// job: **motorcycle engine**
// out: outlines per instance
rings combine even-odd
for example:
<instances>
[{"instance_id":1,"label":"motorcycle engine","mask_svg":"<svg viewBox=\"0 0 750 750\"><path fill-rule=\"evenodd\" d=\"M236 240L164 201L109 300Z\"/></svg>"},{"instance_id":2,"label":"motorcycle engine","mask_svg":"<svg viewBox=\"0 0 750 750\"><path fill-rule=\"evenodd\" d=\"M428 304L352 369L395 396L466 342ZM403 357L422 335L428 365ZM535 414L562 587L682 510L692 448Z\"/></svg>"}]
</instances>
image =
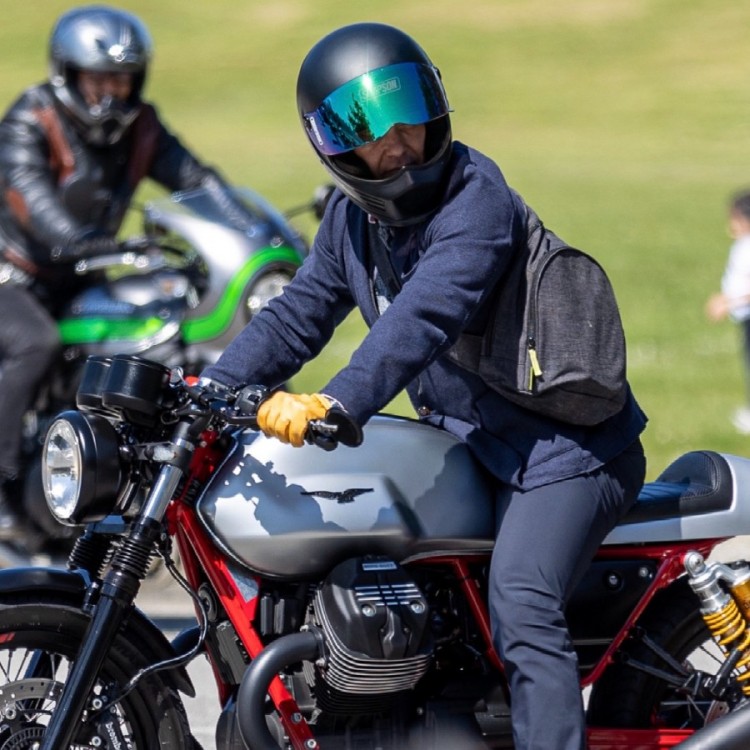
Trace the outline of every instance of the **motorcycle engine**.
<instances>
[{"instance_id":1,"label":"motorcycle engine","mask_svg":"<svg viewBox=\"0 0 750 750\"><path fill-rule=\"evenodd\" d=\"M365 557L347 560L336 567L317 591L313 603L314 620L323 633L326 649L326 658L315 665L315 673L309 675L319 707L330 713L369 713L390 708L404 691L410 691L430 667L433 652L432 639L427 626L429 615L427 603L421 591L404 569L390 559L379 557Z\"/></svg>"}]
</instances>

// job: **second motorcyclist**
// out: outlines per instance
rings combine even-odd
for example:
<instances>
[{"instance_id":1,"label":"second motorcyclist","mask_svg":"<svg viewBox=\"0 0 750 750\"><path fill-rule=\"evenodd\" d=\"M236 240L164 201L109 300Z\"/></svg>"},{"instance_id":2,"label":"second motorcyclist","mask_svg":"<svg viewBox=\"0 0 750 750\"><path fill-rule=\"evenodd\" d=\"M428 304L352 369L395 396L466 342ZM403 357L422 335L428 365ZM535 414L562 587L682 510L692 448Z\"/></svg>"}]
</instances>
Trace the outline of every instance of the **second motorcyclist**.
<instances>
[{"instance_id":1,"label":"second motorcyclist","mask_svg":"<svg viewBox=\"0 0 750 750\"><path fill-rule=\"evenodd\" d=\"M52 27L49 50L49 80L26 90L0 120L0 319L0 483L0 528L7 534L14 522L7 489L18 473L22 418L60 344L54 314L76 288L75 263L83 258L117 252L116 236L138 184L147 176L171 191L205 186L224 191L224 183L215 171L202 164L162 123L154 106L142 99L152 53L152 42L147 28L137 17L119 9L99 5L79 7L63 14Z\"/></svg>"}]
</instances>

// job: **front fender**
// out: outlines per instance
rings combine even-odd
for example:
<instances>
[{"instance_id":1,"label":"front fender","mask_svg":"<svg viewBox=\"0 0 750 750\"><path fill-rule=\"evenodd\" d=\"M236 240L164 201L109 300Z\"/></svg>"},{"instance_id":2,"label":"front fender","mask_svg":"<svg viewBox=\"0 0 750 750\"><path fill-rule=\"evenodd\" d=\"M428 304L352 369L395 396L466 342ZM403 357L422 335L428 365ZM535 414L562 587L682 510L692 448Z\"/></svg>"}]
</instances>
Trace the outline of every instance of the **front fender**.
<instances>
[{"instance_id":1,"label":"front fender","mask_svg":"<svg viewBox=\"0 0 750 750\"><path fill-rule=\"evenodd\" d=\"M84 572L42 567L10 568L0 570L0 605L34 601L62 604L81 609L88 584L87 576ZM146 660L150 664L174 658L177 654L161 630L141 610L134 608L125 625L125 636L131 643L137 643ZM177 667L161 672L174 688L191 697L195 697L195 689L185 667Z\"/></svg>"},{"instance_id":2,"label":"front fender","mask_svg":"<svg viewBox=\"0 0 750 750\"><path fill-rule=\"evenodd\" d=\"M59 596L70 597L74 604L82 602L88 582L83 572L76 572L56 568L34 567L26 568L8 568L0 570L0 597L11 594L53 592Z\"/></svg>"}]
</instances>

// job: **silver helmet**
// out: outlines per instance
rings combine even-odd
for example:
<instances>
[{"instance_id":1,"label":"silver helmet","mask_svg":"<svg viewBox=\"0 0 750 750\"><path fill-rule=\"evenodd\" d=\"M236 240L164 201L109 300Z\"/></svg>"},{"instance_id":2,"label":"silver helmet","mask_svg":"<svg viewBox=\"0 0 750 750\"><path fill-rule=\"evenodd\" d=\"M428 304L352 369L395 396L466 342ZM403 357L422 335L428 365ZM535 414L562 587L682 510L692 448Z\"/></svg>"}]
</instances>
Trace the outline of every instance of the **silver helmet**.
<instances>
[{"instance_id":1,"label":"silver helmet","mask_svg":"<svg viewBox=\"0 0 750 750\"><path fill-rule=\"evenodd\" d=\"M55 96L70 115L88 143L100 146L111 145L119 141L138 115L141 107L141 95L152 53L152 42L148 31L139 19L128 12L106 6L92 5L73 9L59 18L51 34L49 53L50 81ZM78 88L78 75L80 71L110 73L127 73L133 76L131 93L125 102L109 96L92 105L87 104Z\"/></svg>"}]
</instances>

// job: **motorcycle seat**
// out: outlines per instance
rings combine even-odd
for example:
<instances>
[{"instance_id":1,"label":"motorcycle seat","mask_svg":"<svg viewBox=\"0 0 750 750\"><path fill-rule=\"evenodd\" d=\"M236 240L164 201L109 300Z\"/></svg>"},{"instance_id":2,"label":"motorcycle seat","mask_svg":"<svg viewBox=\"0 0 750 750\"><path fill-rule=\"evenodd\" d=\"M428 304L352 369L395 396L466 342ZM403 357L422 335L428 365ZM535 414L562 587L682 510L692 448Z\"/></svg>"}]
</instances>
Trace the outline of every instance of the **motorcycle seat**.
<instances>
[{"instance_id":1,"label":"motorcycle seat","mask_svg":"<svg viewBox=\"0 0 750 750\"><path fill-rule=\"evenodd\" d=\"M733 497L733 476L727 460L721 455L713 451L701 450L683 454L666 468L655 481L646 483L643 487L635 504L620 522L620 525L636 523L653 520L705 514L730 509Z\"/></svg>"}]
</instances>

